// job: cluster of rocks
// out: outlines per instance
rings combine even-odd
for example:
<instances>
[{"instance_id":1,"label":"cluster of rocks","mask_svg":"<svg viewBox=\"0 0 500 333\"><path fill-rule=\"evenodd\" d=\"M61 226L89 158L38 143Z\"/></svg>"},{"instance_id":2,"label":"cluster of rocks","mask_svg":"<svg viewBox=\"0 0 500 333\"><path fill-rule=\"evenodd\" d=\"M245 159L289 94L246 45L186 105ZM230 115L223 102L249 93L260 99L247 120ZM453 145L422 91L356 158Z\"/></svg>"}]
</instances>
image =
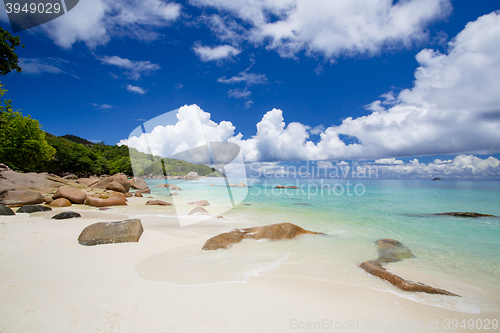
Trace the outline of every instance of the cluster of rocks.
<instances>
[{"instance_id":1,"label":"cluster of rocks","mask_svg":"<svg viewBox=\"0 0 500 333\"><path fill-rule=\"evenodd\" d=\"M151 193L143 178L129 178L124 174L116 174L112 176L80 178L74 175L69 175L62 177L53 174L41 173L17 173L0 163L0 204L12 207L41 204L45 203L52 207L68 207L74 204L82 204L99 207L122 205L127 205L127 197L132 196L131 189L136 189L135 195L140 197L144 193Z\"/></svg>"},{"instance_id":2,"label":"cluster of rocks","mask_svg":"<svg viewBox=\"0 0 500 333\"><path fill-rule=\"evenodd\" d=\"M298 187L296 186L288 186L276 185L275 188L280 189L298 189Z\"/></svg>"}]
</instances>

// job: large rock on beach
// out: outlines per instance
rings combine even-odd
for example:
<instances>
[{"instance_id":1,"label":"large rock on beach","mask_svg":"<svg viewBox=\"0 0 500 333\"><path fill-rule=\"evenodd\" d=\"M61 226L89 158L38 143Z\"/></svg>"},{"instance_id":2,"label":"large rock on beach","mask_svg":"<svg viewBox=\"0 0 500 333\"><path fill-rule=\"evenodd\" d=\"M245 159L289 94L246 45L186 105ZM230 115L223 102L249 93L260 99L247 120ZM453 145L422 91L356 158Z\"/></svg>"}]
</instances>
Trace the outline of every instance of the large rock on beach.
<instances>
[{"instance_id":1,"label":"large rock on beach","mask_svg":"<svg viewBox=\"0 0 500 333\"><path fill-rule=\"evenodd\" d=\"M40 212L49 211L53 210L49 207L40 205L25 205L27 206L23 206L16 211L16 213L31 213Z\"/></svg>"},{"instance_id":2,"label":"large rock on beach","mask_svg":"<svg viewBox=\"0 0 500 333\"><path fill-rule=\"evenodd\" d=\"M370 274L378 277L382 279L387 281L398 288L405 291L418 292L423 292L431 294L437 294L453 296L460 296L445 290L432 287L421 283L417 283L410 281L404 279L396 275L389 272L385 269L377 262L372 262L368 261L363 263L358 266L363 269Z\"/></svg>"},{"instance_id":3,"label":"large rock on beach","mask_svg":"<svg viewBox=\"0 0 500 333\"><path fill-rule=\"evenodd\" d=\"M116 174L112 176L106 177L104 178L98 182L92 185L92 187L103 189L105 189L108 184L112 182L116 182L120 184L124 187L126 193L127 192L128 192L131 186L126 175L122 173L118 174Z\"/></svg>"},{"instance_id":4,"label":"large rock on beach","mask_svg":"<svg viewBox=\"0 0 500 333\"><path fill-rule=\"evenodd\" d=\"M210 206L209 202L206 200L198 200L200 201L190 202L189 201L188 205L205 206Z\"/></svg>"},{"instance_id":5,"label":"large rock on beach","mask_svg":"<svg viewBox=\"0 0 500 333\"><path fill-rule=\"evenodd\" d=\"M128 220L113 222L100 222L87 226L81 233L78 239L79 244L88 246L103 244L131 242L138 242L143 232L143 228L140 219L130 219Z\"/></svg>"},{"instance_id":6,"label":"large rock on beach","mask_svg":"<svg viewBox=\"0 0 500 333\"><path fill-rule=\"evenodd\" d=\"M242 182L241 182L236 186L239 187L249 187L247 185Z\"/></svg>"},{"instance_id":7,"label":"large rock on beach","mask_svg":"<svg viewBox=\"0 0 500 333\"><path fill-rule=\"evenodd\" d=\"M67 219L81 217L81 216L79 213L70 211L66 211L57 214L53 216L52 215L52 219Z\"/></svg>"},{"instance_id":8,"label":"large rock on beach","mask_svg":"<svg viewBox=\"0 0 500 333\"><path fill-rule=\"evenodd\" d=\"M44 199L42 195L38 192L30 190L14 190L10 191L6 191L0 192L0 203L9 206L13 206L15 207L28 205L39 204L43 203Z\"/></svg>"},{"instance_id":9,"label":"large rock on beach","mask_svg":"<svg viewBox=\"0 0 500 333\"><path fill-rule=\"evenodd\" d=\"M82 204L84 203L86 198L86 194L83 192L79 190L66 185L62 185L64 186L60 186L52 198L55 200L55 199L64 198L75 204Z\"/></svg>"},{"instance_id":10,"label":"large rock on beach","mask_svg":"<svg viewBox=\"0 0 500 333\"><path fill-rule=\"evenodd\" d=\"M150 193L150 189L149 188L147 189L142 189L134 192L137 193L148 194Z\"/></svg>"},{"instance_id":11,"label":"large rock on beach","mask_svg":"<svg viewBox=\"0 0 500 333\"><path fill-rule=\"evenodd\" d=\"M135 195L135 197L143 197L142 193L137 192L133 195Z\"/></svg>"},{"instance_id":12,"label":"large rock on beach","mask_svg":"<svg viewBox=\"0 0 500 333\"><path fill-rule=\"evenodd\" d=\"M379 256L375 261L382 263L396 262L405 259L414 257L410 250L406 247L400 242L396 240L392 239L380 239L375 242Z\"/></svg>"},{"instance_id":13,"label":"large rock on beach","mask_svg":"<svg viewBox=\"0 0 500 333\"><path fill-rule=\"evenodd\" d=\"M106 199L99 199L91 197L87 197L84 203L86 205L97 207L119 206L125 206L127 205L127 201L125 197L114 197Z\"/></svg>"},{"instance_id":14,"label":"large rock on beach","mask_svg":"<svg viewBox=\"0 0 500 333\"><path fill-rule=\"evenodd\" d=\"M72 205L72 204L68 199L64 198L59 198L54 200L48 205L51 207L68 207Z\"/></svg>"},{"instance_id":15,"label":"large rock on beach","mask_svg":"<svg viewBox=\"0 0 500 333\"><path fill-rule=\"evenodd\" d=\"M197 172L190 172L183 178L186 180L198 180L199 176Z\"/></svg>"},{"instance_id":16,"label":"large rock on beach","mask_svg":"<svg viewBox=\"0 0 500 333\"><path fill-rule=\"evenodd\" d=\"M3 193L4 191L27 190L32 190L46 193L50 192L54 190L62 184L59 182L57 182L47 179L49 177L45 174L29 173L20 173L10 170L2 169L0 172L0 193Z\"/></svg>"},{"instance_id":17,"label":"large rock on beach","mask_svg":"<svg viewBox=\"0 0 500 333\"><path fill-rule=\"evenodd\" d=\"M148 187L146 183L143 179L136 177L135 177L128 181L130 182L131 188L136 189L142 190L144 189L148 189Z\"/></svg>"},{"instance_id":18,"label":"large rock on beach","mask_svg":"<svg viewBox=\"0 0 500 333\"><path fill-rule=\"evenodd\" d=\"M80 178L76 180L76 183L84 185L90 187L95 184L98 183L101 179L98 177L92 176L88 178Z\"/></svg>"},{"instance_id":19,"label":"large rock on beach","mask_svg":"<svg viewBox=\"0 0 500 333\"><path fill-rule=\"evenodd\" d=\"M14 211L10 208L2 204L0 204L0 215L15 215Z\"/></svg>"},{"instance_id":20,"label":"large rock on beach","mask_svg":"<svg viewBox=\"0 0 500 333\"><path fill-rule=\"evenodd\" d=\"M222 248L227 248L233 244L237 243L246 238L253 239L263 239L263 238L271 240L290 239L302 234L322 234L322 233L310 231L304 229L296 225L289 223L279 223L265 226L242 229L236 229L233 231L215 236L207 240L202 249L205 250L216 250Z\"/></svg>"},{"instance_id":21,"label":"large rock on beach","mask_svg":"<svg viewBox=\"0 0 500 333\"><path fill-rule=\"evenodd\" d=\"M479 217L496 217L495 215L483 214L478 213L474 212L443 212L445 213L441 213L431 214L434 215L443 215L447 216L464 217L470 217L474 218Z\"/></svg>"},{"instance_id":22,"label":"large rock on beach","mask_svg":"<svg viewBox=\"0 0 500 333\"><path fill-rule=\"evenodd\" d=\"M110 182L110 183L106 185L106 189L109 190L118 192L123 193L127 193L127 191L125 189L120 183L116 182Z\"/></svg>"},{"instance_id":23,"label":"large rock on beach","mask_svg":"<svg viewBox=\"0 0 500 333\"><path fill-rule=\"evenodd\" d=\"M68 174L70 175L67 175L61 178L64 178L62 179L75 180L79 178L77 176L73 174Z\"/></svg>"},{"instance_id":24,"label":"large rock on beach","mask_svg":"<svg viewBox=\"0 0 500 333\"><path fill-rule=\"evenodd\" d=\"M168 206L172 206L172 204L161 200L148 200L146 203L146 205L153 205Z\"/></svg>"}]
</instances>

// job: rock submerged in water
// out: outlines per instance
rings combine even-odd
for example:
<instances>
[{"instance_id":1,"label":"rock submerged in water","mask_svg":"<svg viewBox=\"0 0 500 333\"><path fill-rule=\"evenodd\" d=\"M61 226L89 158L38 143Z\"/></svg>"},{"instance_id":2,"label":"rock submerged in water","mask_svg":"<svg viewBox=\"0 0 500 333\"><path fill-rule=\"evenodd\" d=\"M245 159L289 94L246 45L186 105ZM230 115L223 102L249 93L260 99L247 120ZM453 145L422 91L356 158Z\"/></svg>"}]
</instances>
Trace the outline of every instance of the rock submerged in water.
<instances>
[{"instance_id":1,"label":"rock submerged in water","mask_svg":"<svg viewBox=\"0 0 500 333\"><path fill-rule=\"evenodd\" d=\"M0 215L16 215L12 209L2 204L0 204Z\"/></svg>"},{"instance_id":2,"label":"rock submerged in water","mask_svg":"<svg viewBox=\"0 0 500 333\"><path fill-rule=\"evenodd\" d=\"M100 222L88 226L83 230L78 238L79 245L91 246L103 244L131 242L138 242L143 232L143 228L140 219L130 219L128 220L113 222Z\"/></svg>"},{"instance_id":3,"label":"rock submerged in water","mask_svg":"<svg viewBox=\"0 0 500 333\"><path fill-rule=\"evenodd\" d=\"M377 262L372 262L368 261L363 263L358 266L363 269L370 274L378 277L389 282L393 285L400 289L405 291L418 292L423 292L431 294L437 294L461 297L460 296L442 289L435 288L421 283L417 283L410 281L404 279L396 275L389 272L381 266L381 264Z\"/></svg>"},{"instance_id":4,"label":"rock submerged in water","mask_svg":"<svg viewBox=\"0 0 500 333\"><path fill-rule=\"evenodd\" d=\"M79 213L70 211L64 211L66 212L62 212L53 216L52 219L67 219L81 217L81 216Z\"/></svg>"},{"instance_id":5,"label":"rock submerged in water","mask_svg":"<svg viewBox=\"0 0 500 333\"><path fill-rule=\"evenodd\" d=\"M16 211L16 213L31 213L40 212L49 211L53 210L49 207L40 205L25 205L27 206L23 206Z\"/></svg>"},{"instance_id":6,"label":"rock submerged in water","mask_svg":"<svg viewBox=\"0 0 500 333\"><path fill-rule=\"evenodd\" d=\"M380 263L385 263L401 261L401 260L414 257L410 250L406 247L400 242L396 240L392 239L381 239L375 242L379 256L376 261Z\"/></svg>"},{"instance_id":7,"label":"rock submerged in water","mask_svg":"<svg viewBox=\"0 0 500 333\"><path fill-rule=\"evenodd\" d=\"M458 217L473 217L471 218L480 217L496 217L495 215L483 214L478 213L474 212L447 212L443 213L436 213L431 215L435 215L453 216Z\"/></svg>"},{"instance_id":8,"label":"rock submerged in water","mask_svg":"<svg viewBox=\"0 0 500 333\"><path fill-rule=\"evenodd\" d=\"M198 200L200 201L190 202L189 201L188 205L205 206L210 206L209 202L206 200Z\"/></svg>"},{"instance_id":9,"label":"rock submerged in water","mask_svg":"<svg viewBox=\"0 0 500 333\"><path fill-rule=\"evenodd\" d=\"M205 250L216 250L222 248L229 248L232 244L237 243L246 238L251 239L263 239L263 238L271 240L290 239L302 234L322 234L324 233L315 232L306 230L296 225L289 223L279 223L265 226L242 229L236 229L233 231L226 233L220 234L211 238L206 241L202 249Z\"/></svg>"},{"instance_id":10,"label":"rock submerged in water","mask_svg":"<svg viewBox=\"0 0 500 333\"><path fill-rule=\"evenodd\" d=\"M389 282L398 288L405 291L422 292L433 294L438 294L461 297L460 296L442 289L435 288L421 283L409 281L389 272L384 267L383 269L382 264L392 262L400 261L404 259L414 257L410 250L397 240L391 239L380 239L375 242L379 256L376 260L368 261L361 263L358 266L370 274L378 277Z\"/></svg>"}]
</instances>

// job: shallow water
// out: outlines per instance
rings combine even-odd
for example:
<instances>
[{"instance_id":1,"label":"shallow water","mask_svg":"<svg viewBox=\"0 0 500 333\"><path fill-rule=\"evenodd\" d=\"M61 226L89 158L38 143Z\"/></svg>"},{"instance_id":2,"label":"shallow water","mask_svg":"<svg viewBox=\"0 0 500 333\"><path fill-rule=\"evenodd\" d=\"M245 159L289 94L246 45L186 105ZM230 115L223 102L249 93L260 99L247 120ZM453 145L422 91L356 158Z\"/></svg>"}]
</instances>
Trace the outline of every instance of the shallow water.
<instances>
[{"instance_id":1,"label":"shallow water","mask_svg":"<svg viewBox=\"0 0 500 333\"><path fill-rule=\"evenodd\" d=\"M384 180L252 179L250 188L231 188L236 200L248 191L246 198L233 209L227 197L227 190L222 179L207 178L197 181L176 183L183 189L175 199L175 206L187 205L187 201L207 199L212 203L206 210L224 215L222 230L283 222L295 223L308 230L324 232L325 236L305 235L288 241L247 241L234 245L230 250L202 251L199 247L191 246L161 253L146 259L137 266L138 275L154 281L182 285L231 282L243 282L251 275L268 275L304 278L373 288L394 293L423 303L464 312L476 313L483 310L499 311L500 307L500 218L465 218L428 215L433 213L453 211L469 211L500 216L500 182L458 181L428 181ZM400 291L387 283L369 275L356 266L361 262L377 258L374 242L382 238L397 239L410 249L416 257L385 265L388 270L397 270L405 279L405 272L421 282L462 295L461 298ZM153 196L171 200L168 189L153 187L164 180L147 180ZM161 208L141 207L139 214L161 215ZM276 184L296 186L300 189L273 190ZM210 182L219 186L209 186Z\"/></svg>"}]
</instances>

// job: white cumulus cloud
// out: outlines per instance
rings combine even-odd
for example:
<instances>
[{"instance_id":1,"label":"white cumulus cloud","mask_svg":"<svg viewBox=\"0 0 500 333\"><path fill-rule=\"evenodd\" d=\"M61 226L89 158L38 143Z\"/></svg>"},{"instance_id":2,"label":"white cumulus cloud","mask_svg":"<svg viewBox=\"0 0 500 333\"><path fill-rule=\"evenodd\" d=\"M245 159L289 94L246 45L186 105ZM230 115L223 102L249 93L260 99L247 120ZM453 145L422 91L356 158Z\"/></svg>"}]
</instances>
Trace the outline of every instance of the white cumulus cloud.
<instances>
[{"instance_id":1,"label":"white cumulus cloud","mask_svg":"<svg viewBox=\"0 0 500 333\"><path fill-rule=\"evenodd\" d=\"M158 28L171 25L181 15L181 6L176 3L157 0L134 0L130 1L110 0L87 0L79 2L75 8L59 18L40 26L58 46L65 48L71 48L74 43L83 42L89 47L93 49L97 46L106 44L111 38L120 37L128 37L141 40L154 40L160 35L154 30Z\"/></svg>"},{"instance_id":2,"label":"white cumulus cloud","mask_svg":"<svg viewBox=\"0 0 500 333\"><path fill-rule=\"evenodd\" d=\"M151 151L154 155L159 155L164 157L168 157L176 153L179 153L189 149L207 144L207 142L225 142L233 136L235 127L229 121L223 121L218 124L210 120L210 114L204 111L196 105L187 105L178 109L176 113L174 122L166 124L159 120L152 119L153 125L148 124L148 127L152 127L151 131L137 135L133 135L126 139L120 141L117 145L125 145L136 148L140 151L145 152Z\"/></svg>"},{"instance_id":3,"label":"white cumulus cloud","mask_svg":"<svg viewBox=\"0 0 500 333\"><path fill-rule=\"evenodd\" d=\"M245 40L257 45L265 43L268 49L275 49L282 57L292 57L304 50L308 55L321 54L328 58L361 54L373 55L385 49L396 47L408 47L428 38L426 28L431 22L447 17L451 11L450 0L411 0L395 2L391 0L264 0L259 1L237 0L191 0L192 4L201 7L209 7L218 10L219 14L204 17L210 28L220 39L235 43Z\"/></svg>"},{"instance_id":4,"label":"white cumulus cloud","mask_svg":"<svg viewBox=\"0 0 500 333\"><path fill-rule=\"evenodd\" d=\"M211 48L213 47L198 45L193 46L193 51L197 54L201 61L205 62L212 61L219 61L230 58L239 54L241 51L234 47L230 45L221 45Z\"/></svg>"}]
</instances>

